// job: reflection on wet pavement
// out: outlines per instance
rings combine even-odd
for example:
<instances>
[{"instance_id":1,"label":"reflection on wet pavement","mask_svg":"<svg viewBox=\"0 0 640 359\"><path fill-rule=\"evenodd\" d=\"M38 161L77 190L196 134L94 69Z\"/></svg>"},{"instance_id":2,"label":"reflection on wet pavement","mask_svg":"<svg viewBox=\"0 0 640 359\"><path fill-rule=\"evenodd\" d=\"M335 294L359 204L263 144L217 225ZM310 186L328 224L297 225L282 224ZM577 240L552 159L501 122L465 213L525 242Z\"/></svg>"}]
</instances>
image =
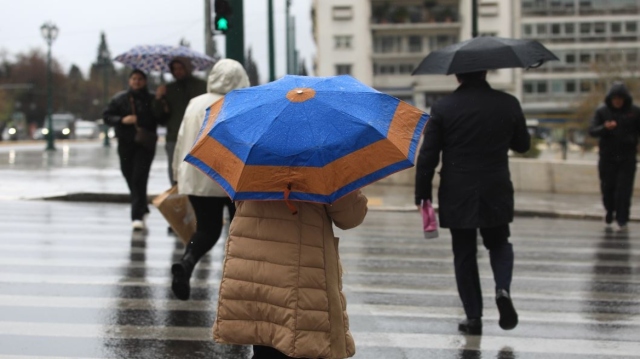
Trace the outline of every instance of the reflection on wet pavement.
<instances>
[{"instance_id":1,"label":"reflection on wet pavement","mask_svg":"<svg viewBox=\"0 0 640 359\"><path fill-rule=\"evenodd\" d=\"M463 316L455 286L448 232L442 230L440 239L425 241L421 236L419 219L415 213L371 212L362 227L349 231L338 231L345 274L344 281L351 327L358 348L355 358L516 359L557 358L563 359L636 358L640 350L640 241L632 224L630 234L606 233L598 222L517 218L513 226L513 242L517 257L512 293L522 321L514 331L502 331L497 324L498 315L490 291L494 285L486 251L479 250L480 275L485 294L484 336L462 336L457 333L457 323ZM130 234L127 205L28 201L4 201L0 209L0 233L11 234L0 237L0 357L5 358L173 358L251 358L250 347L221 345L212 342L211 329L215 313L224 242L220 241L196 268L193 280L193 301L176 301L170 290L170 265L182 255L182 245L173 237L166 236L166 224L157 212L150 214L148 234Z\"/></svg>"}]
</instances>

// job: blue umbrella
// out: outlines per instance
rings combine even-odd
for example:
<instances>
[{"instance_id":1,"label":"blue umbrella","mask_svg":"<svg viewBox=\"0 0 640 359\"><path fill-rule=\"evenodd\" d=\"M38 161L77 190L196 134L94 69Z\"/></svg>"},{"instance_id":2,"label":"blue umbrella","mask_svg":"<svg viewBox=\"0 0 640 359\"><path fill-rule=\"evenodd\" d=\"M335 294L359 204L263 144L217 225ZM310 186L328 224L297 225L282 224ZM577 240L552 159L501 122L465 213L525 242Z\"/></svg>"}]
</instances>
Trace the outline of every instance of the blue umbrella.
<instances>
[{"instance_id":1,"label":"blue umbrella","mask_svg":"<svg viewBox=\"0 0 640 359\"><path fill-rule=\"evenodd\" d=\"M141 45L134 47L126 52L116 56L114 60L136 69L146 72L156 71L161 72L170 72L169 64L175 57L189 58L194 70L204 70L213 65L218 60L203 54L195 51L189 48L182 46L152 45Z\"/></svg>"},{"instance_id":2,"label":"blue umbrella","mask_svg":"<svg viewBox=\"0 0 640 359\"><path fill-rule=\"evenodd\" d=\"M232 91L209 108L199 136L186 160L216 180L234 200L294 200L329 203L357 189L403 169L413 166L418 141L428 118L427 114L404 102L366 86L350 76L325 77L286 76L279 80L265 85Z\"/></svg>"}]
</instances>

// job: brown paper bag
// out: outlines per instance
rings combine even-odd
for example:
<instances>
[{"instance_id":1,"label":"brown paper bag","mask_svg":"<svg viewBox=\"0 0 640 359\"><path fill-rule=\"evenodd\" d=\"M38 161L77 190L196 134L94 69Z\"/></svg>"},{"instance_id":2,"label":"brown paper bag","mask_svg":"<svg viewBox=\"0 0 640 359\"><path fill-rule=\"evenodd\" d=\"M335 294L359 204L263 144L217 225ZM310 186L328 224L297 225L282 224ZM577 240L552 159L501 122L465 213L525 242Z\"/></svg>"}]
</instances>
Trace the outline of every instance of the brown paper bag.
<instances>
[{"instance_id":1,"label":"brown paper bag","mask_svg":"<svg viewBox=\"0 0 640 359\"><path fill-rule=\"evenodd\" d=\"M173 230L185 245L189 242L196 229L196 219L194 211L190 203L187 195L178 194L177 184L168 190L154 198L152 202L154 206L158 208Z\"/></svg>"}]
</instances>

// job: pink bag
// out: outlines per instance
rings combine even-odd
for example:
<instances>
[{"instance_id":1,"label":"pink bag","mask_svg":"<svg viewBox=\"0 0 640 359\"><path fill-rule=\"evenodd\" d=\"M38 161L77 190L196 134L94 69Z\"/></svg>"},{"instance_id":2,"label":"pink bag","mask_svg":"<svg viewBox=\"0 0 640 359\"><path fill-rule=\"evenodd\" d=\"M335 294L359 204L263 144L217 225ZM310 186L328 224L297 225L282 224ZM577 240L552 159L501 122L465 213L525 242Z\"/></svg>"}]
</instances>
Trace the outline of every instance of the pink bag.
<instances>
[{"instance_id":1,"label":"pink bag","mask_svg":"<svg viewBox=\"0 0 640 359\"><path fill-rule=\"evenodd\" d=\"M421 210L423 221L424 238L429 239L438 238L438 227L437 218L434 210L430 200L422 201Z\"/></svg>"}]
</instances>

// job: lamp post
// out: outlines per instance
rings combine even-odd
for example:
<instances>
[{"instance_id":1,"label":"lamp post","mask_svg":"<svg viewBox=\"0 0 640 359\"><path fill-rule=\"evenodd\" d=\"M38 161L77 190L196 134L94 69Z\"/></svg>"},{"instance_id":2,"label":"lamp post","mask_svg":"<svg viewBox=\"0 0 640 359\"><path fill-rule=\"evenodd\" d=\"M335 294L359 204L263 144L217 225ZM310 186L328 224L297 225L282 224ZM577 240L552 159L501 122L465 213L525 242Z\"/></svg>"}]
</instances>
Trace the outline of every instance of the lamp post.
<instances>
[{"instance_id":1,"label":"lamp post","mask_svg":"<svg viewBox=\"0 0 640 359\"><path fill-rule=\"evenodd\" d=\"M105 48L101 50L100 57L101 65L103 69L103 105L105 109L108 102L108 75L110 60L109 62L110 56L109 50ZM110 141L108 133L109 127L105 124L103 129L104 133L104 138L103 147L110 147Z\"/></svg>"},{"instance_id":2,"label":"lamp post","mask_svg":"<svg viewBox=\"0 0 640 359\"><path fill-rule=\"evenodd\" d=\"M53 128L52 115L53 100L52 102L52 90L51 49L52 43L57 37L59 31L56 25L51 22L47 22L41 26L40 30L43 37L47 43L48 47L47 62L47 124L48 130L46 151L55 151L54 140L55 133Z\"/></svg>"}]
</instances>

